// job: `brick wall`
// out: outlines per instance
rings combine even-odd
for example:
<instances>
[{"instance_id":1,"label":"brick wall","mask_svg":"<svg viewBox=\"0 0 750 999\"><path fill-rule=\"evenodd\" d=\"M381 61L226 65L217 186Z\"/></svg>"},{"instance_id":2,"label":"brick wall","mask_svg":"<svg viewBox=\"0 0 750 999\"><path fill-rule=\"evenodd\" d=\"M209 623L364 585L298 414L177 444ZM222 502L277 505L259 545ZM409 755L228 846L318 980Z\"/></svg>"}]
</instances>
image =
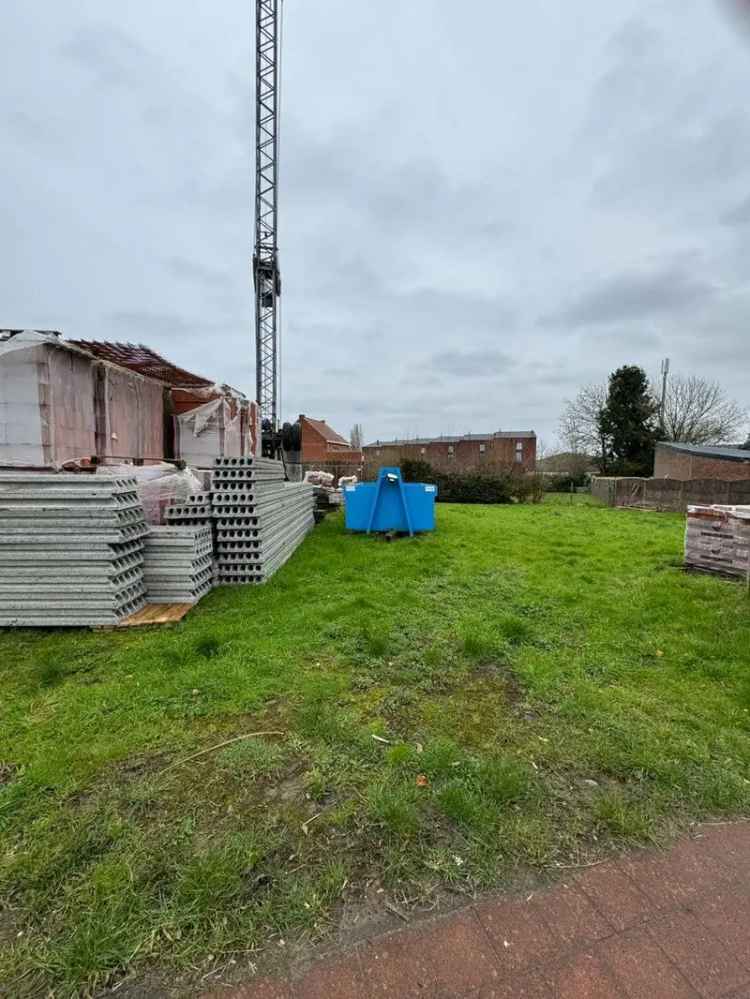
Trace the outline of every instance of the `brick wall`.
<instances>
[{"instance_id":1,"label":"brick wall","mask_svg":"<svg viewBox=\"0 0 750 999\"><path fill-rule=\"evenodd\" d=\"M469 440L451 442L439 440L425 444L376 444L365 448L365 457L368 468L386 466L399 466L404 460L425 461L438 470L446 472L463 472L494 468L528 472L536 470L536 438L521 438L490 438L485 441ZM516 461L516 454L521 455L521 461ZM521 444L521 450L517 451L517 444Z\"/></svg>"},{"instance_id":2,"label":"brick wall","mask_svg":"<svg viewBox=\"0 0 750 999\"><path fill-rule=\"evenodd\" d=\"M695 479L707 480L714 479L725 481L750 481L750 451L747 462L735 461L714 457L706 457L678 451L668 447L657 446L654 473L655 478L666 478L684 481Z\"/></svg>"}]
</instances>

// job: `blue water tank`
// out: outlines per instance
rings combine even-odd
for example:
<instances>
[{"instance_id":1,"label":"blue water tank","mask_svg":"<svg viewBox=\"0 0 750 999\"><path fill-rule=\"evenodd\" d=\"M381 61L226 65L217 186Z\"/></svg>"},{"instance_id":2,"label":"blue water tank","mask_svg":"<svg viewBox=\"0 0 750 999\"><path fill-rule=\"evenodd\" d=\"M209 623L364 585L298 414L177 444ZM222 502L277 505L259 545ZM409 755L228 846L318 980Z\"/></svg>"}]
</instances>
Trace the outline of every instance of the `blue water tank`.
<instances>
[{"instance_id":1,"label":"blue water tank","mask_svg":"<svg viewBox=\"0 0 750 999\"><path fill-rule=\"evenodd\" d=\"M360 532L393 532L413 534L431 531L435 529L435 503L437 496L437 485L403 482L400 468L384 467L379 470L377 482L366 482L344 486L345 523L347 529Z\"/></svg>"}]
</instances>

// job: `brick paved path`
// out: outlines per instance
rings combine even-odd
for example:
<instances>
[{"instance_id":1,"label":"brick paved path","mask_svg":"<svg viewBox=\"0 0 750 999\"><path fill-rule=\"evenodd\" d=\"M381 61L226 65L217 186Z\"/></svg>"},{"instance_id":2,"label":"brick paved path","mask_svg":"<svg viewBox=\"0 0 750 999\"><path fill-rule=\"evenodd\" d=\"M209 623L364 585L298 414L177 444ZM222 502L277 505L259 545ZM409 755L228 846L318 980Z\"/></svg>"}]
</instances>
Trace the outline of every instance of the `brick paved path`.
<instances>
[{"instance_id":1,"label":"brick paved path","mask_svg":"<svg viewBox=\"0 0 750 999\"><path fill-rule=\"evenodd\" d=\"M750 822L702 827L695 836L666 853L640 853L578 872L557 887L527 899L487 898L464 910L360 944L352 950L314 965L300 978L279 980L256 980L242 988L212 993L223 999L709 999L750 999Z\"/></svg>"}]
</instances>

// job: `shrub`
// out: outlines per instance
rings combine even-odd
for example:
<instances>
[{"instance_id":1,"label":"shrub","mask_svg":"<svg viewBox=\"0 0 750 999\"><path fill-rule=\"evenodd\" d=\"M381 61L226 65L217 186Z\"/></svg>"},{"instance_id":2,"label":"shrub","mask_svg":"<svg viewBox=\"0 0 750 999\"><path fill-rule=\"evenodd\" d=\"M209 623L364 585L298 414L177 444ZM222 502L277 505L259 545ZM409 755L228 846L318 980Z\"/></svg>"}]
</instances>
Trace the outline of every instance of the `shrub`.
<instances>
[{"instance_id":1,"label":"shrub","mask_svg":"<svg viewBox=\"0 0 750 999\"><path fill-rule=\"evenodd\" d=\"M553 476L546 476L544 479L544 488L546 492L565 493L570 493L576 489L587 485L589 478L585 472L578 475L572 475L564 474Z\"/></svg>"},{"instance_id":2,"label":"shrub","mask_svg":"<svg viewBox=\"0 0 750 999\"><path fill-rule=\"evenodd\" d=\"M542 500L543 484L540 476L521 475L497 468L464 472L444 472L435 469L426 462L419 460L405 460L400 467L404 481L436 483L438 487L438 501L454 503L477 504L506 504L514 502L538 502Z\"/></svg>"}]
</instances>

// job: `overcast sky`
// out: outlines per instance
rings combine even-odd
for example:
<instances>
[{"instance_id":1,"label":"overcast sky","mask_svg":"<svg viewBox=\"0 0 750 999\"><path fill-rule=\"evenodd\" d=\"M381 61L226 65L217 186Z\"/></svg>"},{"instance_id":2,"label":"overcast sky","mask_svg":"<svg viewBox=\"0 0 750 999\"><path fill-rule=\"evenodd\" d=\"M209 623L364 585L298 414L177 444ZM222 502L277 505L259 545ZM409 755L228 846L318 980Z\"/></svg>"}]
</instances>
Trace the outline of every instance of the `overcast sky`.
<instances>
[{"instance_id":1,"label":"overcast sky","mask_svg":"<svg viewBox=\"0 0 750 999\"><path fill-rule=\"evenodd\" d=\"M533 428L552 445L562 403L583 382L603 380L620 363L639 363L652 373L670 355L674 371L715 377L744 405L750 404L750 39L714 0L527 0L517 3L412 0L395 6L369 0L285 0L282 144L283 414L321 416L346 435L356 420L367 437ZM252 4L244 0L128 0L26 0L2 4L0 84L0 326L61 329L67 336L144 342L182 365L255 394L250 268L254 80Z\"/></svg>"}]
</instances>

